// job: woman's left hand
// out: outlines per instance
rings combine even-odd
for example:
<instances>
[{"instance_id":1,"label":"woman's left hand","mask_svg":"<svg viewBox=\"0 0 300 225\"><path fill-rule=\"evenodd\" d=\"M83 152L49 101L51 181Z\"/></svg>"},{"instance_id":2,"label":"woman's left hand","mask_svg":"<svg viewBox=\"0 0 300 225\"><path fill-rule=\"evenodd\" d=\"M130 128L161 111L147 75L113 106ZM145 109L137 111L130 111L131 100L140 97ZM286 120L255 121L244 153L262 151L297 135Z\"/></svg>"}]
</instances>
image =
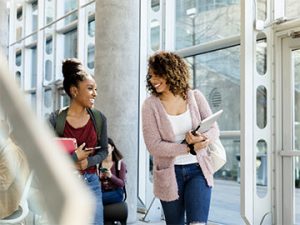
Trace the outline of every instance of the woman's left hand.
<instances>
[{"instance_id":1,"label":"woman's left hand","mask_svg":"<svg viewBox=\"0 0 300 225\"><path fill-rule=\"evenodd\" d=\"M187 143L190 144L194 144L198 142L202 142L202 141L206 140L206 137L200 133L196 132L196 136L195 134L194 136L190 130L187 134L186 132L186 138L185 138Z\"/></svg>"},{"instance_id":2,"label":"woman's left hand","mask_svg":"<svg viewBox=\"0 0 300 225\"><path fill-rule=\"evenodd\" d=\"M198 142L194 144L194 149L196 152L201 150L207 147L209 143L209 139L205 139L205 140Z\"/></svg>"}]
</instances>

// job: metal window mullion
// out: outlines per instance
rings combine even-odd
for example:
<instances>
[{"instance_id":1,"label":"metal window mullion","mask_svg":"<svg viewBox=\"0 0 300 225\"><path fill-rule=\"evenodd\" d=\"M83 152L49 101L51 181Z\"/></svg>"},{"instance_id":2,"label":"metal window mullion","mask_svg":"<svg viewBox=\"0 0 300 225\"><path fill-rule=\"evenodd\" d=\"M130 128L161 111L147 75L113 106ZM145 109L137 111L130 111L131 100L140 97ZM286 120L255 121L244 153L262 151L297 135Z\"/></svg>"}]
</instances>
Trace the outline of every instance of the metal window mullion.
<instances>
[{"instance_id":1,"label":"metal window mullion","mask_svg":"<svg viewBox=\"0 0 300 225\"><path fill-rule=\"evenodd\" d=\"M254 49L256 37L253 28L254 19L253 11L255 9L252 1L241 1L241 77L240 95L241 115L241 184L240 188L241 196L241 215L246 224L254 224L254 192L255 188L254 179L255 174L254 161L254 153L253 149L255 148L254 143L254 122L253 118L254 110L254 82L253 78L254 72L254 67L252 62L255 61Z\"/></svg>"}]
</instances>

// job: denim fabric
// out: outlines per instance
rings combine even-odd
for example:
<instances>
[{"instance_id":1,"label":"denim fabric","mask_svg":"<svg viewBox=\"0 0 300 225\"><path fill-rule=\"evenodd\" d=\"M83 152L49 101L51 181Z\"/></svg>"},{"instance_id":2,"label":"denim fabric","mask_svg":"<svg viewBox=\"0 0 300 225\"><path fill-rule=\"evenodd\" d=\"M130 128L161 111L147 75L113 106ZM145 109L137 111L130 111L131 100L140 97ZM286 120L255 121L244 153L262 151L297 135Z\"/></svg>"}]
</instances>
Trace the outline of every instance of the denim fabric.
<instances>
[{"instance_id":1,"label":"denim fabric","mask_svg":"<svg viewBox=\"0 0 300 225\"><path fill-rule=\"evenodd\" d=\"M123 193L124 195L123 189L119 188L116 189L111 191L108 191L102 192L102 195L103 205L105 205L121 202L123 199Z\"/></svg>"},{"instance_id":2,"label":"denim fabric","mask_svg":"<svg viewBox=\"0 0 300 225\"><path fill-rule=\"evenodd\" d=\"M185 225L185 213L186 215L186 220L187 224L198 222L199 223L207 223L210 204L211 194L211 187L208 186L199 164L195 163L196 164L180 165L175 165L176 181L177 179L179 199L169 202L161 201L167 225Z\"/></svg>"},{"instance_id":3,"label":"denim fabric","mask_svg":"<svg viewBox=\"0 0 300 225\"><path fill-rule=\"evenodd\" d=\"M95 173L86 173L82 175L82 176L85 182L88 186L94 195L96 201L96 205L94 219L92 225L103 225L103 209L102 196L101 183L100 183L98 175Z\"/></svg>"}]
</instances>

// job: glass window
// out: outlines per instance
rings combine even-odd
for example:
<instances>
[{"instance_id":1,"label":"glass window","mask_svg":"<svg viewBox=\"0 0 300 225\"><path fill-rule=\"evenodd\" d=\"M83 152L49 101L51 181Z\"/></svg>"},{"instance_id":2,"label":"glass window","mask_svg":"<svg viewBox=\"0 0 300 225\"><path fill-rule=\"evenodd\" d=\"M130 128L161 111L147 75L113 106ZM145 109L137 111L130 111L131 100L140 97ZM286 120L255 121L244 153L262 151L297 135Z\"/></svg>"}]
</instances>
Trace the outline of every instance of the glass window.
<instances>
[{"instance_id":1,"label":"glass window","mask_svg":"<svg viewBox=\"0 0 300 225\"><path fill-rule=\"evenodd\" d=\"M298 0L285 0L285 16L289 18L299 18L300 14L300 1Z\"/></svg>"},{"instance_id":2,"label":"glass window","mask_svg":"<svg viewBox=\"0 0 300 225\"><path fill-rule=\"evenodd\" d=\"M151 41L150 39L151 45L151 49L154 51L156 51L160 49L160 24L158 20L152 20L151 23Z\"/></svg>"},{"instance_id":3,"label":"glass window","mask_svg":"<svg viewBox=\"0 0 300 225\"><path fill-rule=\"evenodd\" d=\"M21 50L17 50L16 55L16 60L15 58L16 62L15 60L16 66L21 66L22 62L22 51Z\"/></svg>"},{"instance_id":4,"label":"glass window","mask_svg":"<svg viewBox=\"0 0 300 225\"><path fill-rule=\"evenodd\" d=\"M194 56L187 58L187 61L191 66L194 88L199 89L206 97L213 112L223 109L224 111L223 116L217 121L221 130L240 130L240 79L240 51L239 47L232 47L204 54Z\"/></svg>"},{"instance_id":5,"label":"glass window","mask_svg":"<svg viewBox=\"0 0 300 225\"><path fill-rule=\"evenodd\" d=\"M267 67L267 42L265 34L261 33L260 32L257 36L256 49L256 69L258 73L258 74L263 75L267 74L266 73ZM258 36L262 36L265 38L259 40Z\"/></svg>"},{"instance_id":6,"label":"glass window","mask_svg":"<svg viewBox=\"0 0 300 225\"><path fill-rule=\"evenodd\" d=\"M44 96L44 106L48 108L49 108L52 106L52 102L53 98L52 95L52 91L51 89L47 89L46 91L45 89Z\"/></svg>"},{"instance_id":7,"label":"glass window","mask_svg":"<svg viewBox=\"0 0 300 225\"><path fill-rule=\"evenodd\" d=\"M214 189L212 193L211 206L208 220L214 222L213 224L239 225L244 223L240 215L240 206L241 208L240 199L240 163L240 140L237 136L236 138L227 138L221 140L223 145L226 150L227 156L227 162L224 167L215 174L214 173L215 183Z\"/></svg>"},{"instance_id":8,"label":"glass window","mask_svg":"<svg viewBox=\"0 0 300 225\"><path fill-rule=\"evenodd\" d=\"M89 21L88 26L88 34L90 37L94 37L95 35L95 20L91 20L93 21Z\"/></svg>"},{"instance_id":9,"label":"glass window","mask_svg":"<svg viewBox=\"0 0 300 225\"><path fill-rule=\"evenodd\" d=\"M38 27L37 24L38 26L38 3L36 2L34 3L32 3L32 32L36 31Z\"/></svg>"},{"instance_id":10,"label":"glass window","mask_svg":"<svg viewBox=\"0 0 300 225\"><path fill-rule=\"evenodd\" d=\"M267 143L264 141L266 140L260 140L257 142L257 146L256 146L258 151L256 153L256 193L258 197L262 198L266 196L267 192L267 162L268 164L267 157Z\"/></svg>"},{"instance_id":11,"label":"glass window","mask_svg":"<svg viewBox=\"0 0 300 225\"><path fill-rule=\"evenodd\" d=\"M195 0L191 1L181 0L176 0L176 8L175 41L176 49L188 47L199 44L232 36L239 35L240 31L240 6L238 1L222 1L222 4L215 1L207 0Z\"/></svg>"},{"instance_id":12,"label":"glass window","mask_svg":"<svg viewBox=\"0 0 300 225\"><path fill-rule=\"evenodd\" d=\"M46 44L46 52L47 54L51 54L52 52L53 47L53 43L52 36L48 38L47 37Z\"/></svg>"},{"instance_id":13,"label":"glass window","mask_svg":"<svg viewBox=\"0 0 300 225\"><path fill-rule=\"evenodd\" d=\"M87 64L87 65L89 69L93 69L94 67L94 62L95 48L93 44L89 44L88 49Z\"/></svg>"},{"instance_id":14,"label":"glass window","mask_svg":"<svg viewBox=\"0 0 300 225\"><path fill-rule=\"evenodd\" d=\"M15 75L15 78L17 83L20 88L21 86L22 79L21 76L21 72L19 71L17 71Z\"/></svg>"},{"instance_id":15,"label":"glass window","mask_svg":"<svg viewBox=\"0 0 300 225\"><path fill-rule=\"evenodd\" d=\"M258 127L261 129L265 128L267 123L267 91L265 87L263 86L259 86L257 89L256 96L256 100L257 120L256 122Z\"/></svg>"},{"instance_id":16,"label":"glass window","mask_svg":"<svg viewBox=\"0 0 300 225\"><path fill-rule=\"evenodd\" d=\"M52 79L52 62L50 60L46 60L45 65L45 80L47 81L51 81Z\"/></svg>"},{"instance_id":17,"label":"glass window","mask_svg":"<svg viewBox=\"0 0 300 225\"><path fill-rule=\"evenodd\" d=\"M37 82L37 50L36 46L31 49L31 88L36 88Z\"/></svg>"},{"instance_id":18,"label":"glass window","mask_svg":"<svg viewBox=\"0 0 300 225\"><path fill-rule=\"evenodd\" d=\"M160 10L160 0L151 0L151 6L152 10L156 12Z\"/></svg>"},{"instance_id":19,"label":"glass window","mask_svg":"<svg viewBox=\"0 0 300 225\"><path fill-rule=\"evenodd\" d=\"M75 10L78 6L77 3L79 2L76 0L65 0L64 3L64 13L66 14L71 11ZM66 25L73 21L77 20L78 16L78 12L77 11L73 13L65 18L64 21L65 25Z\"/></svg>"},{"instance_id":20,"label":"glass window","mask_svg":"<svg viewBox=\"0 0 300 225\"><path fill-rule=\"evenodd\" d=\"M64 38L64 57L67 58L77 57L77 29L75 29L67 33L65 33Z\"/></svg>"},{"instance_id":21,"label":"glass window","mask_svg":"<svg viewBox=\"0 0 300 225\"><path fill-rule=\"evenodd\" d=\"M260 20L265 21L267 17L267 0L258 0L256 1L257 5L256 7L257 15L257 19Z\"/></svg>"},{"instance_id":22,"label":"glass window","mask_svg":"<svg viewBox=\"0 0 300 225\"><path fill-rule=\"evenodd\" d=\"M21 21L23 18L23 10L22 6L21 6L17 8L17 14L16 12L17 20Z\"/></svg>"},{"instance_id":23,"label":"glass window","mask_svg":"<svg viewBox=\"0 0 300 225\"><path fill-rule=\"evenodd\" d=\"M51 23L54 19L54 1L50 0L46 0L44 4L45 4L45 24L47 24Z\"/></svg>"}]
</instances>

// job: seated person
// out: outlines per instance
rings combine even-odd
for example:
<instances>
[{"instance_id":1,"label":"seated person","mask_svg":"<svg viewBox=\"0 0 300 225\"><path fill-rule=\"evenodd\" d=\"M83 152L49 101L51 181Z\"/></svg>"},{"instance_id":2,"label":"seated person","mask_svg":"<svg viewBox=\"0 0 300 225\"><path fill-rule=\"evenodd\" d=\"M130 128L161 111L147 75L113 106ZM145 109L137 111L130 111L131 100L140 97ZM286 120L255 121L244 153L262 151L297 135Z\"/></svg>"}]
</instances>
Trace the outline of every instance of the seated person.
<instances>
[{"instance_id":1,"label":"seated person","mask_svg":"<svg viewBox=\"0 0 300 225\"><path fill-rule=\"evenodd\" d=\"M106 205L114 203L122 202L124 198L124 193L126 173L126 166L122 159L123 157L119 150L116 147L112 139L108 137L108 155L106 159L102 162L99 168L99 173L102 189L102 193L103 205Z\"/></svg>"},{"instance_id":2,"label":"seated person","mask_svg":"<svg viewBox=\"0 0 300 225\"><path fill-rule=\"evenodd\" d=\"M0 219L3 219L9 216L18 210L19 203L29 174L29 168L27 160L23 151L14 143L10 137L9 127L8 122L4 120L0 120Z\"/></svg>"}]
</instances>

